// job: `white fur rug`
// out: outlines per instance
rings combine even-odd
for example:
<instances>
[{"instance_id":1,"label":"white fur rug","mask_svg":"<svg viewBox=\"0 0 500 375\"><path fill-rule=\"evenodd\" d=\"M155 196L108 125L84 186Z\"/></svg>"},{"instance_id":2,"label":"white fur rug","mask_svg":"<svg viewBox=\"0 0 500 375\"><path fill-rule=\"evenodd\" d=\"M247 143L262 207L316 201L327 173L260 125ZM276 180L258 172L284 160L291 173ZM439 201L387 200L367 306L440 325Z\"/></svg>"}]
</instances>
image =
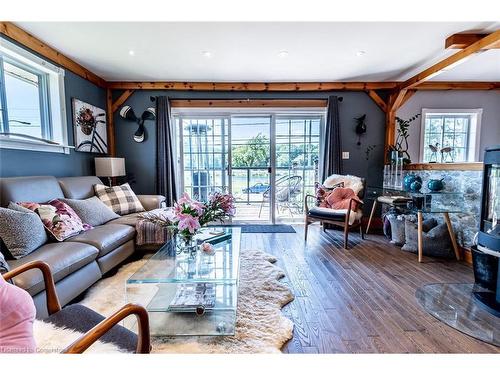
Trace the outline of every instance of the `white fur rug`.
<instances>
[{"instance_id":1,"label":"white fur rug","mask_svg":"<svg viewBox=\"0 0 500 375\"><path fill-rule=\"evenodd\" d=\"M277 260L272 256L259 250L242 250L240 261L240 284L237 314L236 332L235 336L211 337L163 338L152 337L152 353L279 353L282 346L293 336L293 323L281 313L281 308L295 298L289 288L279 281L286 274L273 264ZM141 260L122 266L116 275L101 280L90 289L82 302L86 306L100 313L105 316L109 315L125 303L125 281L144 264L146 260Z\"/></svg>"},{"instance_id":2,"label":"white fur rug","mask_svg":"<svg viewBox=\"0 0 500 375\"><path fill-rule=\"evenodd\" d=\"M33 329L35 341L37 348L37 353L46 354L56 354L60 353L68 346L82 336L81 333L70 329L57 327L51 323L35 320ZM122 349L113 344L104 342L99 340L85 351L86 354L105 353L117 353L122 352Z\"/></svg>"}]
</instances>

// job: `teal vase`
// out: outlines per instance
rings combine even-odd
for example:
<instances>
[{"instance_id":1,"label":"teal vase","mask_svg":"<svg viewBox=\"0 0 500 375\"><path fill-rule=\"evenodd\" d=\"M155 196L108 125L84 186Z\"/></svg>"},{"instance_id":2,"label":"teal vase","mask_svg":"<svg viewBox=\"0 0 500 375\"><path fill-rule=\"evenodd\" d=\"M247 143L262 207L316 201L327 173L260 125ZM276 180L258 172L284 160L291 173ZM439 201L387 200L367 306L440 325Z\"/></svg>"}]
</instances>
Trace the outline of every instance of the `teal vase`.
<instances>
[{"instance_id":1,"label":"teal vase","mask_svg":"<svg viewBox=\"0 0 500 375\"><path fill-rule=\"evenodd\" d=\"M443 179L431 179L430 181L429 179L427 186L430 191L437 192L443 190L445 185L443 181Z\"/></svg>"}]
</instances>

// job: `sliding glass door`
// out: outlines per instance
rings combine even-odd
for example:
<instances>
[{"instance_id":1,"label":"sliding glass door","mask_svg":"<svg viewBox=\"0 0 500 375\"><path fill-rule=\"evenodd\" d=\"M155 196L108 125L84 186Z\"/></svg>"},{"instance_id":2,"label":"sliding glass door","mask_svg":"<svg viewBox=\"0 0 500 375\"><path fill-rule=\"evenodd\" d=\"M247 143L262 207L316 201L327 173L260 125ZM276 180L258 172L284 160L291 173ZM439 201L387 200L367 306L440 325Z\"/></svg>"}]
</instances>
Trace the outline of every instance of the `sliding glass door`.
<instances>
[{"instance_id":1,"label":"sliding glass door","mask_svg":"<svg viewBox=\"0 0 500 375\"><path fill-rule=\"evenodd\" d=\"M216 117L191 116L187 117L178 117L176 121L179 134L177 147L181 174L180 183L180 191L184 191L200 200L206 200L209 194L214 191L229 191L230 189L227 173L229 145L229 119L225 117Z\"/></svg>"},{"instance_id":2,"label":"sliding glass door","mask_svg":"<svg viewBox=\"0 0 500 375\"><path fill-rule=\"evenodd\" d=\"M178 133L177 154L179 155L180 189L201 200L205 200L212 191L229 191L235 196L237 210L232 222L303 222L304 195L314 193L314 185L318 178L318 165L320 149L320 134L323 117L322 113L312 114L276 112L250 114L230 113L205 115L175 115Z\"/></svg>"},{"instance_id":3,"label":"sliding glass door","mask_svg":"<svg viewBox=\"0 0 500 375\"><path fill-rule=\"evenodd\" d=\"M271 146L271 116L244 116L231 116L231 182L232 192L236 201L236 215L234 219L241 222L251 222L258 221L269 222L271 218Z\"/></svg>"},{"instance_id":4,"label":"sliding glass door","mask_svg":"<svg viewBox=\"0 0 500 375\"><path fill-rule=\"evenodd\" d=\"M318 167L320 147L320 128L322 116L293 115L276 116L275 137L275 189L274 222L286 222L303 221L303 212L305 195L314 193L314 186L318 179Z\"/></svg>"}]
</instances>

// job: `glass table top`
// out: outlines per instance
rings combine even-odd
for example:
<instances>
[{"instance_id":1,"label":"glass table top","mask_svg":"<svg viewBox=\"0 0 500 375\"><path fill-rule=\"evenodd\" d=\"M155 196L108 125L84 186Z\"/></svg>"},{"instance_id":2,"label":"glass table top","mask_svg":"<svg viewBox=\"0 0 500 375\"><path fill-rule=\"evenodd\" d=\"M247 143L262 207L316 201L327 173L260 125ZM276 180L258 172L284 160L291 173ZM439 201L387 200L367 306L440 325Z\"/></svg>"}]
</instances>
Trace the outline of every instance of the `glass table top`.
<instances>
[{"instance_id":1,"label":"glass table top","mask_svg":"<svg viewBox=\"0 0 500 375\"><path fill-rule=\"evenodd\" d=\"M127 284L156 283L198 283L213 282L219 284L232 283L236 284L238 280L240 251L240 228L216 227L212 227L202 229L202 235L206 235L206 232L216 230L224 230L224 235L219 236L221 242L217 242L217 237L213 238L214 254L207 254L199 250L193 255L183 252L176 255L176 245L174 240L170 240L135 273L127 280Z\"/></svg>"},{"instance_id":2,"label":"glass table top","mask_svg":"<svg viewBox=\"0 0 500 375\"><path fill-rule=\"evenodd\" d=\"M464 213L465 197L464 193L460 192L441 191L437 192L424 189L417 193L407 191L402 188L372 186L368 186L365 195L365 199L375 199L381 196L408 198L414 200L420 196L423 201L421 211L425 213ZM407 206L407 202L404 201L397 204L398 208L410 211L417 211L416 207Z\"/></svg>"}]
</instances>

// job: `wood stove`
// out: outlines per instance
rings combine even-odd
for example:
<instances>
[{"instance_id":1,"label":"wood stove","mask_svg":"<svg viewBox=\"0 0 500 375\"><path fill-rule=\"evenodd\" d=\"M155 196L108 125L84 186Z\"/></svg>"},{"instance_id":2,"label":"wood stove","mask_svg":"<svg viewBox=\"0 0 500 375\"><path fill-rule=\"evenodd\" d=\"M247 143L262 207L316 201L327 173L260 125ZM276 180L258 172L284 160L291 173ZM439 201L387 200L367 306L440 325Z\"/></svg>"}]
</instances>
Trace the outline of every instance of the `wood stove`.
<instances>
[{"instance_id":1,"label":"wood stove","mask_svg":"<svg viewBox=\"0 0 500 375\"><path fill-rule=\"evenodd\" d=\"M474 250L476 254L473 258L476 282L484 286L484 280L481 280L480 272L485 272L491 279L487 286L491 291L474 292L474 296L481 306L496 316L500 316L500 274L499 270L500 256L500 145L487 148L485 152L480 225L477 241L477 248Z\"/></svg>"}]
</instances>

